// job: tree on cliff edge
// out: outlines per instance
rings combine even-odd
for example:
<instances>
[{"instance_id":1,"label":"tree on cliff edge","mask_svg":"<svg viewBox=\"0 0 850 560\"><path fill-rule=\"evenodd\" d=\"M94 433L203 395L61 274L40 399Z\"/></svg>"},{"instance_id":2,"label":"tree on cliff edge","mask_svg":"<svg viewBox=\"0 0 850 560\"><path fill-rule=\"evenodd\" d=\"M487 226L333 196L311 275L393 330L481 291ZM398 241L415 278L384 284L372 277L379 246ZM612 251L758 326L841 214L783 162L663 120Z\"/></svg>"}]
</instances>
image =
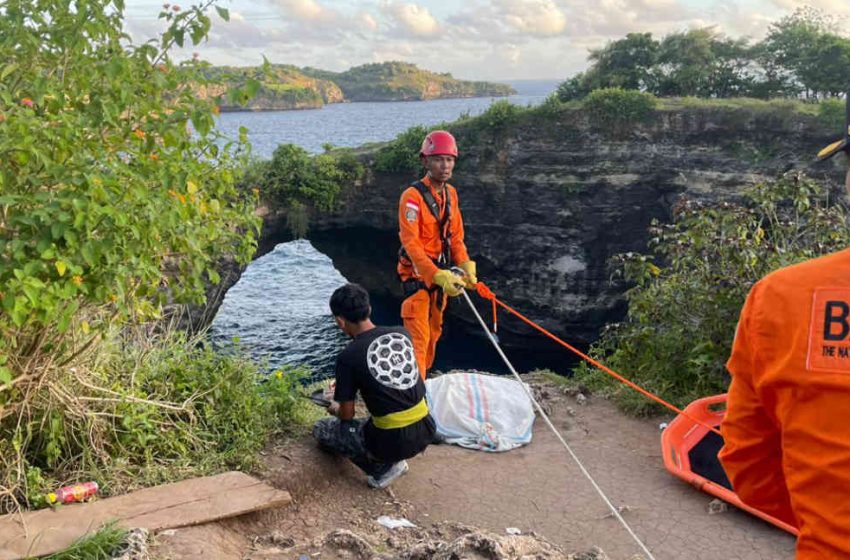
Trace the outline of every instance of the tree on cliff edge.
<instances>
[{"instance_id":1,"label":"tree on cliff edge","mask_svg":"<svg viewBox=\"0 0 850 560\"><path fill-rule=\"evenodd\" d=\"M850 73L850 40L831 18L812 8L803 8L771 25L767 37L751 47L746 39L733 39L720 34L713 28L699 28L667 35L659 43L648 33L629 33L625 38L608 43L605 47L589 51L590 68L561 83L557 95L563 101L582 98L595 89L618 87L643 91L660 96L693 96L711 98L724 98L744 96L764 98L802 96L815 100L844 95Z\"/></svg>"},{"instance_id":2,"label":"tree on cliff edge","mask_svg":"<svg viewBox=\"0 0 850 560\"><path fill-rule=\"evenodd\" d=\"M762 47L770 66L784 69L784 76L787 81L786 95L802 94L807 98L814 99L839 96L846 91L850 77L850 38L839 36L837 24L823 13L811 8L804 8L772 25Z\"/></svg>"},{"instance_id":3,"label":"tree on cliff edge","mask_svg":"<svg viewBox=\"0 0 850 560\"><path fill-rule=\"evenodd\" d=\"M14 414L27 399L28 387L71 363L75 356L96 344L110 326L158 317L159 305L166 300L202 301L207 281L219 281L213 265L225 253L247 263L255 247L254 199L237 191L233 183L245 144L220 138L213 127L216 101L197 99L190 84L206 81L196 60L176 65L168 56L171 46L203 41L209 29L208 4L184 10L166 6L160 16L169 26L161 38L136 47L122 31L124 0L9 0L0 11L0 249L0 420Z\"/></svg>"}]
</instances>

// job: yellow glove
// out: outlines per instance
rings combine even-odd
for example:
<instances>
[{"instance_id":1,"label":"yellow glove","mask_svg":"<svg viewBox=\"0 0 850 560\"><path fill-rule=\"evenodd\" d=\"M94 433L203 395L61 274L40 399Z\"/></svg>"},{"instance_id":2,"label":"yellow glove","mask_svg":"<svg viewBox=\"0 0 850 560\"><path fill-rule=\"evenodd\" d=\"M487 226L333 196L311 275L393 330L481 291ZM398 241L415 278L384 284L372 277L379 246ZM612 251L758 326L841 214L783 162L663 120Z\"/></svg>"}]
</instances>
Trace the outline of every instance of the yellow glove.
<instances>
[{"instance_id":1,"label":"yellow glove","mask_svg":"<svg viewBox=\"0 0 850 560\"><path fill-rule=\"evenodd\" d=\"M467 288L475 288L476 284L478 283L476 265L475 261L470 260L460 264L459 267L463 270L465 274L463 278Z\"/></svg>"},{"instance_id":2,"label":"yellow glove","mask_svg":"<svg viewBox=\"0 0 850 560\"><path fill-rule=\"evenodd\" d=\"M454 297L462 294L461 290L464 286L464 279L448 270L439 270L434 274L433 283L438 286L448 295Z\"/></svg>"}]
</instances>

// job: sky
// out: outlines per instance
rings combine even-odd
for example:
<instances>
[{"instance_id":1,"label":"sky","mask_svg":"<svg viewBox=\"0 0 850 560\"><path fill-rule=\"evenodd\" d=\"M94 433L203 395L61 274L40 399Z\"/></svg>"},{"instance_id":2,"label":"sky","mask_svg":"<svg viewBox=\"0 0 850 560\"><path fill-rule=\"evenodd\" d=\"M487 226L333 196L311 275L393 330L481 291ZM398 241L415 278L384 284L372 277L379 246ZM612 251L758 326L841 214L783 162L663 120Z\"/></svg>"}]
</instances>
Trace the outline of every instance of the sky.
<instances>
[{"instance_id":1,"label":"sky","mask_svg":"<svg viewBox=\"0 0 850 560\"><path fill-rule=\"evenodd\" d=\"M631 32L652 32L656 37L690 28L712 26L725 35L761 39L769 25L803 6L812 6L837 19L844 29L850 28L850 0L383 0L221 0L219 5L230 10L230 22L223 21L211 10L212 28L208 41L173 54L177 60L196 54L211 63L241 66L261 65L263 55L272 62L340 71L362 64L395 60L410 62L435 72L449 72L461 79L492 80L548 79L563 80L586 68L587 52ZM164 27L157 17L163 3L152 0L126 0L126 29L136 44L156 36Z\"/></svg>"}]
</instances>

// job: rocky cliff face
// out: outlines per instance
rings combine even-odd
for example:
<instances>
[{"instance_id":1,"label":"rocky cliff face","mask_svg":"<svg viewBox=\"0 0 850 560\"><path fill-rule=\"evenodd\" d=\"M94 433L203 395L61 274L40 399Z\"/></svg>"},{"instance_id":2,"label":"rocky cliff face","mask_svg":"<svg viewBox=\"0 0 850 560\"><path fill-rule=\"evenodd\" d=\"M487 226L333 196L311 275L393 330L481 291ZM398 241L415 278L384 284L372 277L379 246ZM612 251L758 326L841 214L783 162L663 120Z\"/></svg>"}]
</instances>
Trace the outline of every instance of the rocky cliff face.
<instances>
[{"instance_id":1,"label":"rocky cliff face","mask_svg":"<svg viewBox=\"0 0 850 560\"><path fill-rule=\"evenodd\" d=\"M650 123L606 129L595 125L580 111L541 112L500 128L483 130L473 126L455 129L462 155L452 183L458 187L470 254L478 263L481 278L503 299L553 331L581 344L593 341L604 324L622 317L625 310L622 283L612 282L607 260L616 253L647 250L647 229L652 219L670 221L672 208L681 197L710 198L734 197L748 186L795 167L839 186L842 176L839 162L816 166L812 156L831 136L814 118L763 111L720 109L690 109L658 112ZM360 282L375 293L400 296L394 266L398 246L396 214L400 190L414 175L370 173L364 182L347 189L339 212L313 217L311 239L351 281ZM267 221L267 244L281 228L272 216ZM527 331L512 321L518 336Z\"/></svg>"},{"instance_id":2,"label":"rocky cliff face","mask_svg":"<svg viewBox=\"0 0 850 560\"><path fill-rule=\"evenodd\" d=\"M345 102L344 94L337 84L327 80L315 79L313 87L319 92L325 104L340 103Z\"/></svg>"},{"instance_id":3,"label":"rocky cliff face","mask_svg":"<svg viewBox=\"0 0 850 560\"><path fill-rule=\"evenodd\" d=\"M539 111L498 127L468 124L453 129L460 144L461 158L452 183L458 188L470 255L478 262L480 276L502 299L554 332L581 346L595 340L603 324L621 319L625 311L624 284L612 281L608 259L621 252L647 250L648 227L653 218L669 222L674 205L683 197L717 199L735 197L746 187L791 169L801 169L834 185L839 192L843 177L842 160L815 165L812 155L833 138L815 118L772 111L712 108L659 111L650 122L636 126L600 127L578 110ZM347 186L338 212L312 216L310 239L349 280L363 284L377 297L400 300L401 295L394 269L398 245L396 214L401 188L417 177L411 174L369 172L361 183ZM267 212L259 255L290 238L283 215ZM506 343L548 346L516 320L500 321L500 336ZM239 269L230 265L223 289L211 294L209 310L197 316L211 320L227 288L238 279ZM473 320L464 305L451 306L456 319Z\"/></svg>"}]
</instances>

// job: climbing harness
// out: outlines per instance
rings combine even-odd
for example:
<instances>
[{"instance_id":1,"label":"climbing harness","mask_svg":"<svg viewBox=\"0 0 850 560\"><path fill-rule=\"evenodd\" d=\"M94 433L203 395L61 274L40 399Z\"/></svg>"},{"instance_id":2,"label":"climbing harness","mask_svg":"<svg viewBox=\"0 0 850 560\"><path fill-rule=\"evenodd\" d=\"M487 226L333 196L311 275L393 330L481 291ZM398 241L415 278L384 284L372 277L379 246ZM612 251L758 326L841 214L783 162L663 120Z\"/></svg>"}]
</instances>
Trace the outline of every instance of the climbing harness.
<instances>
[{"instance_id":1,"label":"climbing harness","mask_svg":"<svg viewBox=\"0 0 850 560\"><path fill-rule=\"evenodd\" d=\"M417 189L431 213L436 220L439 228L442 249L440 255L433 262L438 268L447 269L452 261L451 248L451 218L452 210L451 197L447 188L445 192L445 212L441 215L440 205L431 192L430 188L421 181L417 181L410 185ZM403 289L406 297L427 286L421 280L411 279L403 283ZM398 252L399 260L405 264L413 263L403 245Z\"/></svg>"},{"instance_id":2,"label":"climbing harness","mask_svg":"<svg viewBox=\"0 0 850 560\"><path fill-rule=\"evenodd\" d=\"M625 520L586 468L573 450L552 423L548 416L533 395L527 385L523 382L518 373L502 350L493 332L488 329L486 324L474 305L466 289L461 289L462 293L468 305L487 334L490 341L493 345L497 352L526 393L540 415L559 441L565 448L582 473L588 480L614 516L638 545L649 560L655 560L654 556ZM492 296L491 301L497 301L494 294L485 286L479 282L478 294L482 293L482 286L485 293ZM457 273L462 275L464 271L452 269ZM496 326L494 313L494 328Z\"/></svg>"}]
</instances>

